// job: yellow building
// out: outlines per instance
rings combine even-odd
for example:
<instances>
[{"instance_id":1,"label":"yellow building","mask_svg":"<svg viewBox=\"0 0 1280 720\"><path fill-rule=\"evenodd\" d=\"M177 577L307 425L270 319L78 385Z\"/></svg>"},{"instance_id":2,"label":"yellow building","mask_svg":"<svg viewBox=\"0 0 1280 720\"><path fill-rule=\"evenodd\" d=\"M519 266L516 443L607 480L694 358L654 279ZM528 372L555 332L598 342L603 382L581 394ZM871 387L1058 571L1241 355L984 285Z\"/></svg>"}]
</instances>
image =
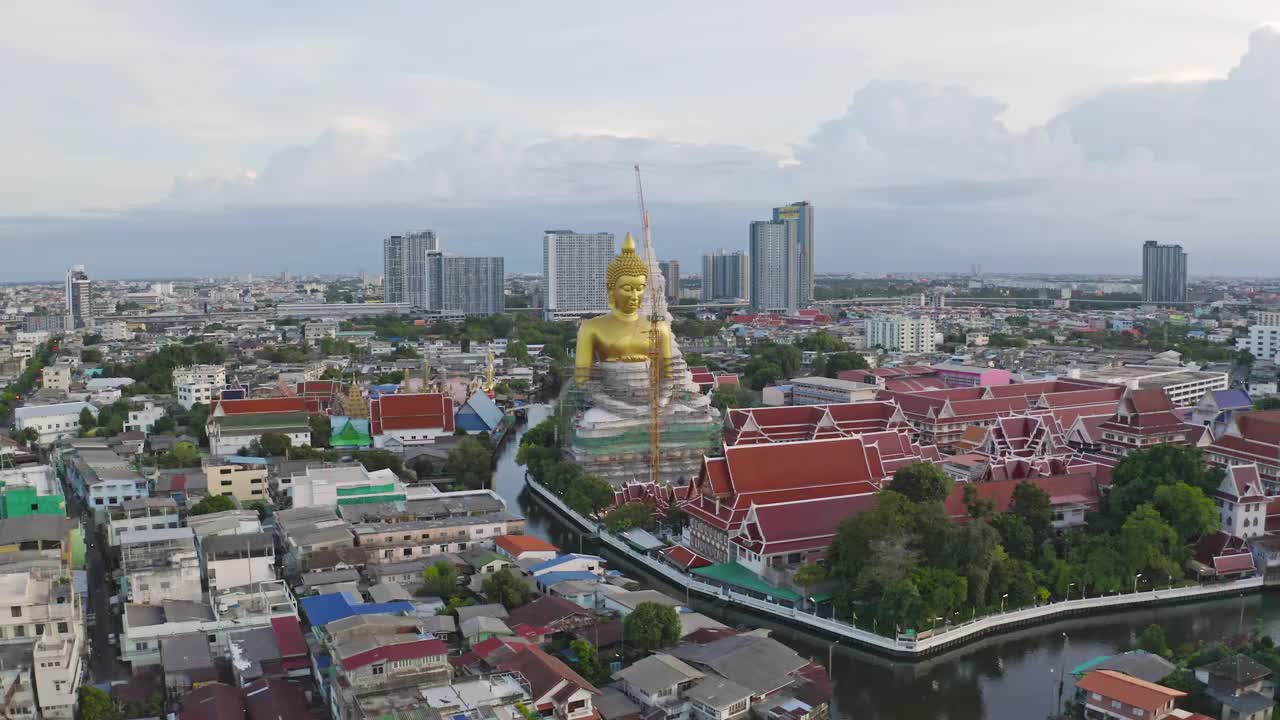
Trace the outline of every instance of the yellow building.
<instances>
[{"instance_id":1,"label":"yellow building","mask_svg":"<svg viewBox=\"0 0 1280 720\"><path fill-rule=\"evenodd\" d=\"M267 477L268 473L265 459L245 457L227 457L222 464L210 464L205 466L208 496L229 495L234 497L241 503L252 501L269 501Z\"/></svg>"}]
</instances>

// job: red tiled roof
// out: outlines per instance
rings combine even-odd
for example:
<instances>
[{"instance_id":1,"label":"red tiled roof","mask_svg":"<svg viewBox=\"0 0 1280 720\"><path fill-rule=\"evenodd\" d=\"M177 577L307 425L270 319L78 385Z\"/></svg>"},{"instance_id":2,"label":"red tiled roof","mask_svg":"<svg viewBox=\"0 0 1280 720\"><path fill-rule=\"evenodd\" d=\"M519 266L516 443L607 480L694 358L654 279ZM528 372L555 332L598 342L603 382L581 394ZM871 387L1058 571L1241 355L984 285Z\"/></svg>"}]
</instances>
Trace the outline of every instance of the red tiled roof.
<instances>
[{"instance_id":1,"label":"red tiled roof","mask_svg":"<svg viewBox=\"0 0 1280 720\"><path fill-rule=\"evenodd\" d=\"M759 506L755 506L749 515L748 525L757 531L763 546L760 551L764 554L774 554L776 544L800 541L805 549L825 548L829 545L841 522L873 508L879 493L870 492L854 495L822 498Z\"/></svg>"},{"instance_id":2,"label":"red tiled roof","mask_svg":"<svg viewBox=\"0 0 1280 720\"><path fill-rule=\"evenodd\" d=\"M1230 495L1238 501L1249 502L1259 502L1265 500L1265 494L1257 466L1254 464L1229 466L1226 470L1226 477L1234 491Z\"/></svg>"},{"instance_id":3,"label":"red tiled roof","mask_svg":"<svg viewBox=\"0 0 1280 720\"><path fill-rule=\"evenodd\" d=\"M900 392L904 393L943 389L947 387L945 381L936 377L904 377L906 378L887 379L884 384L885 389L891 392Z\"/></svg>"},{"instance_id":4,"label":"red tiled roof","mask_svg":"<svg viewBox=\"0 0 1280 720\"><path fill-rule=\"evenodd\" d=\"M680 568L686 570L709 566L713 563L708 559L702 556L682 545L677 544L669 547L659 552L667 557L668 561Z\"/></svg>"},{"instance_id":5,"label":"red tiled roof","mask_svg":"<svg viewBox=\"0 0 1280 720\"><path fill-rule=\"evenodd\" d=\"M351 671L377 662L406 660L447 655L448 649L443 640L434 639L419 640L382 646L353 655L340 661L344 670Z\"/></svg>"},{"instance_id":6,"label":"red tiled roof","mask_svg":"<svg viewBox=\"0 0 1280 720\"><path fill-rule=\"evenodd\" d=\"M1186 696L1184 692L1141 680L1117 671L1105 670L1096 670L1087 674L1076 683L1077 687L1089 693L1096 693L1108 700L1116 700L1126 705L1143 709L1148 713L1153 713L1164 707L1169 701Z\"/></svg>"},{"instance_id":7,"label":"red tiled roof","mask_svg":"<svg viewBox=\"0 0 1280 720\"><path fill-rule=\"evenodd\" d=\"M187 693L182 699L178 716L179 720L242 720L245 716L245 705L240 690L221 683L208 683Z\"/></svg>"},{"instance_id":8,"label":"red tiled roof","mask_svg":"<svg viewBox=\"0 0 1280 720\"><path fill-rule=\"evenodd\" d=\"M515 645L506 645L504 651L501 647L492 658L498 670L521 673L529 684L535 700L545 695L562 682L598 695L600 691L562 662L535 646Z\"/></svg>"},{"instance_id":9,"label":"red tiled roof","mask_svg":"<svg viewBox=\"0 0 1280 720\"><path fill-rule=\"evenodd\" d=\"M283 398L272 398L233 400L217 400L217 406L227 415L235 415L271 413L306 412L305 399L297 397L285 397Z\"/></svg>"},{"instance_id":10,"label":"red tiled roof","mask_svg":"<svg viewBox=\"0 0 1280 720\"><path fill-rule=\"evenodd\" d=\"M1251 571L1256 569L1252 553L1246 552L1228 556L1221 556L1213 558L1213 567L1218 574L1230 574Z\"/></svg>"},{"instance_id":11,"label":"red tiled roof","mask_svg":"<svg viewBox=\"0 0 1280 720\"><path fill-rule=\"evenodd\" d=\"M309 652L297 616L286 616L271 619L271 625L276 642L282 658L286 659L297 656L307 656Z\"/></svg>"},{"instance_id":12,"label":"red tiled roof","mask_svg":"<svg viewBox=\"0 0 1280 720\"><path fill-rule=\"evenodd\" d=\"M842 438L833 440L818 440L792 443L741 445L726 448L725 459L728 465L729 477L735 493L746 493L785 488L842 484L857 481L868 481L881 479L872 477L864 445L859 438Z\"/></svg>"},{"instance_id":13,"label":"red tiled roof","mask_svg":"<svg viewBox=\"0 0 1280 720\"><path fill-rule=\"evenodd\" d=\"M1071 496L1081 496L1087 499L1087 504L1096 509L1100 496L1098 479L1092 469L1097 466L1088 466L1089 470L1082 468L1063 475L1033 478L1024 480L1012 480L971 483L981 498L993 501L995 512L1006 512L1011 502L1014 490L1020 482L1028 482L1044 490L1053 498L1065 498ZM944 504L948 516L955 520L962 520L968 516L964 500L964 490L967 483L956 483Z\"/></svg>"},{"instance_id":14,"label":"red tiled roof","mask_svg":"<svg viewBox=\"0 0 1280 720\"><path fill-rule=\"evenodd\" d=\"M527 552L559 551L557 547L546 541L536 537L525 535L504 535L495 539L495 545L514 556Z\"/></svg>"},{"instance_id":15,"label":"red tiled roof","mask_svg":"<svg viewBox=\"0 0 1280 720\"><path fill-rule=\"evenodd\" d=\"M512 610L506 620L508 626L512 627L516 624L523 624L536 627L547 626L574 617L591 615L588 611L574 602L560 597L549 595L543 595L525 605Z\"/></svg>"},{"instance_id":16,"label":"red tiled roof","mask_svg":"<svg viewBox=\"0 0 1280 720\"><path fill-rule=\"evenodd\" d=\"M454 429L454 409L452 400L440 393L418 393L382 395L370 402L370 417L372 434L380 435L389 430L439 429L451 433Z\"/></svg>"},{"instance_id":17,"label":"red tiled roof","mask_svg":"<svg viewBox=\"0 0 1280 720\"><path fill-rule=\"evenodd\" d=\"M1236 418L1236 424L1239 429L1241 436L1252 441L1276 445L1280 445L1280 410L1271 410L1269 411L1256 411L1239 414Z\"/></svg>"},{"instance_id":18,"label":"red tiled roof","mask_svg":"<svg viewBox=\"0 0 1280 720\"><path fill-rule=\"evenodd\" d=\"M1225 435L1211 442L1208 450L1251 462L1259 459L1269 461L1273 464L1280 461L1280 445L1253 441L1232 435Z\"/></svg>"}]
</instances>

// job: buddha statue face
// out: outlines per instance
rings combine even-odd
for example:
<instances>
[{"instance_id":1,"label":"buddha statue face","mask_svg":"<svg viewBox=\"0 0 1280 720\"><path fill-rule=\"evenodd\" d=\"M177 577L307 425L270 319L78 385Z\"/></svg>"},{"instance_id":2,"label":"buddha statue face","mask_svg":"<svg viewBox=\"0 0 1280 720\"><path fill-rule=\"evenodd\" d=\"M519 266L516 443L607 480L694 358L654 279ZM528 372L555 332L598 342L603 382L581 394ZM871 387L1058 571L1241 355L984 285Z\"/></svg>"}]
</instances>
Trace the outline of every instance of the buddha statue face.
<instances>
[{"instance_id":1,"label":"buddha statue face","mask_svg":"<svg viewBox=\"0 0 1280 720\"><path fill-rule=\"evenodd\" d=\"M610 289L610 300L612 308L625 315L633 315L639 311L643 300L647 282L647 275L621 275Z\"/></svg>"}]
</instances>

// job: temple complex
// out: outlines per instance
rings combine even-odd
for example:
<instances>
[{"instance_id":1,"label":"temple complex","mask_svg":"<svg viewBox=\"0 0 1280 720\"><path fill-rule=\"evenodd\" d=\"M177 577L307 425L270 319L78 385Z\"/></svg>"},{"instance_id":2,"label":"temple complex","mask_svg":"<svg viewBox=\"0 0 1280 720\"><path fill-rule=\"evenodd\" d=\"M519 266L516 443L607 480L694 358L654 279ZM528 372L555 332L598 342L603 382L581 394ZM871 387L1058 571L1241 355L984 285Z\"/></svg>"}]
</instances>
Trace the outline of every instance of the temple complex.
<instances>
[{"instance_id":1,"label":"temple complex","mask_svg":"<svg viewBox=\"0 0 1280 720\"><path fill-rule=\"evenodd\" d=\"M628 233L621 253L610 265L607 276L611 313L585 321L579 330L575 382L564 398L573 411L568 455L586 470L620 486L633 481L683 484L700 473L704 454L717 452L723 435L721 415L695 381L671 333L663 282L651 244L646 246L643 259L637 252L634 239ZM660 461L656 474L651 470L653 409L656 401ZM659 379L657 393L653 392L654 375ZM659 363L659 373L654 373L653 363Z\"/></svg>"}]
</instances>

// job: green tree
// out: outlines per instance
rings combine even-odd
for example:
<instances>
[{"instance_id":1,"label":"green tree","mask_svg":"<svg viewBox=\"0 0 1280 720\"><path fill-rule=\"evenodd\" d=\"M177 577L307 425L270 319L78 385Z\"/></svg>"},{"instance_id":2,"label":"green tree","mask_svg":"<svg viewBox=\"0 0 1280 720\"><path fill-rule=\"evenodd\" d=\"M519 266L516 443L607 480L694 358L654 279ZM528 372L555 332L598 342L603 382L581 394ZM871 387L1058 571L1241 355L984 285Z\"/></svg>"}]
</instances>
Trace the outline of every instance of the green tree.
<instances>
[{"instance_id":1,"label":"green tree","mask_svg":"<svg viewBox=\"0 0 1280 720\"><path fill-rule=\"evenodd\" d=\"M266 456L276 457L285 456L292 446L292 440L288 435L281 433L265 433L251 444L251 452L260 453Z\"/></svg>"},{"instance_id":2,"label":"green tree","mask_svg":"<svg viewBox=\"0 0 1280 720\"><path fill-rule=\"evenodd\" d=\"M638 502L631 502L622 505L614 509L605 516L605 523L610 532L619 533L633 528L650 526L653 521L653 514L651 509L648 505Z\"/></svg>"},{"instance_id":3,"label":"green tree","mask_svg":"<svg viewBox=\"0 0 1280 720\"><path fill-rule=\"evenodd\" d=\"M1213 492L1219 484L1222 476L1221 469L1207 466L1202 450L1171 444L1162 444L1131 453L1120 462L1113 471L1114 483L1106 496L1106 510L1113 522L1118 525L1142 504L1152 499L1158 487L1182 482L1208 493Z\"/></svg>"},{"instance_id":4,"label":"green tree","mask_svg":"<svg viewBox=\"0 0 1280 720\"><path fill-rule=\"evenodd\" d=\"M169 416L164 416L155 421L152 427L152 432L161 434L173 432L176 428L176 423L175 419Z\"/></svg>"},{"instance_id":5,"label":"green tree","mask_svg":"<svg viewBox=\"0 0 1280 720\"><path fill-rule=\"evenodd\" d=\"M1164 628L1158 624L1151 624L1137 637L1137 648L1150 653L1168 657L1172 655Z\"/></svg>"},{"instance_id":6,"label":"green tree","mask_svg":"<svg viewBox=\"0 0 1280 720\"><path fill-rule=\"evenodd\" d=\"M414 472L419 481L424 481L431 477L435 474L435 466L431 458L424 455L416 458L410 463L410 467Z\"/></svg>"},{"instance_id":7,"label":"green tree","mask_svg":"<svg viewBox=\"0 0 1280 720\"><path fill-rule=\"evenodd\" d=\"M1016 485L1010 501L1009 512L1022 519L1032 532L1034 545L1037 547L1052 535L1053 512L1049 493L1033 483L1023 480Z\"/></svg>"},{"instance_id":8,"label":"green tree","mask_svg":"<svg viewBox=\"0 0 1280 720\"><path fill-rule=\"evenodd\" d=\"M486 598L493 602L501 603L509 611L528 603L534 593L529 585L515 575L508 568L503 568L485 578L482 584L482 590Z\"/></svg>"},{"instance_id":9,"label":"green tree","mask_svg":"<svg viewBox=\"0 0 1280 720\"><path fill-rule=\"evenodd\" d=\"M200 463L200 453L198 448L190 442L182 442L176 444L174 448L160 455L157 459L157 465L161 468L170 469L188 467L197 467Z\"/></svg>"},{"instance_id":10,"label":"green tree","mask_svg":"<svg viewBox=\"0 0 1280 720\"><path fill-rule=\"evenodd\" d=\"M236 504L234 498L229 495L211 495L203 498L190 508L189 515L195 516L232 510L236 508Z\"/></svg>"},{"instance_id":11,"label":"green tree","mask_svg":"<svg viewBox=\"0 0 1280 720\"><path fill-rule=\"evenodd\" d=\"M840 352L825 356L825 364L822 372L826 377L835 378L841 372L849 370L868 370L870 366L862 354L855 352Z\"/></svg>"},{"instance_id":12,"label":"green tree","mask_svg":"<svg viewBox=\"0 0 1280 720\"><path fill-rule=\"evenodd\" d=\"M445 468L445 474L467 489L477 490L487 487L492 477L492 456L480 440L468 437L459 442L449 453Z\"/></svg>"},{"instance_id":13,"label":"green tree","mask_svg":"<svg viewBox=\"0 0 1280 720\"><path fill-rule=\"evenodd\" d=\"M896 471L888 488L917 503L942 502L950 495L954 480L936 465L930 463L920 462L905 466Z\"/></svg>"},{"instance_id":14,"label":"green tree","mask_svg":"<svg viewBox=\"0 0 1280 720\"><path fill-rule=\"evenodd\" d=\"M837 353L848 349L845 343L838 338L825 332L817 332L799 339L795 343L802 351L815 351L821 353Z\"/></svg>"},{"instance_id":15,"label":"green tree","mask_svg":"<svg viewBox=\"0 0 1280 720\"><path fill-rule=\"evenodd\" d=\"M992 518L991 525L999 534L1001 545L1013 557L1025 560L1029 560L1035 557L1037 544L1035 534L1022 517L1011 513L1003 513Z\"/></svg>"},{"instance_id":16,"label":"green tree","mask_svg":"<svg viewBox=\"0 0 1280 720\"><path fill-rule=\"evenodd\" d=\"M608 669L600 660L596 647L586 640L579 639L571 642L570 647L574 660L572 664L573 669L583 678L594 685L599 685L608 681L610 675Z\"/></svg>"},{"instance_id":17,"label":"green tree","mask_svg":"<svg viewBox=\"0 0 1280 720\"><path fill-rule=\"evenodd\" d=\"M39 441L39 432L33 428L28 427L17 433L15 439L23 445L29 448Z\"/></svg>"},{"instance_id":18,"label":"green tree","mask_svg":"<svg viewBox=\"0 0 1280 720\"><path fill-rule=\"evenodd\" d=\"M452 562L441 560L427 567L423 572L423 590L428 595L443 598L448 598L456 594L458 590L458 581L457 570Z\"/></svg>"},{"instance_id":19,"label":"green tree","mask_svg":"<svg viewBox=\"0 0 1280 720\"><path fill-rule=\"evenodd\" d=\"M79 717L83 720L124 720L124 714L114 701L110 694L96 687L85 684L80 687L78 692L79 708Z\"/></svg>"},{"instance_id":20,"label":"green tree","mask_svg":"<svg viewBox=\"0 0 1280 720\"><path fill-rule=\"evenodd\" d=\"M624 620L624 639L628 648L643 654L647 654L676 644L681 638L681 626L678 613L675 608L662 604L650 602L641 602Z\"/></svg>"},{"instance_id":21,"label":"green tree","mask_svg":"<svg viewBox=\"0 0 1280 720\"><path fill-rule=\"evenodd\" d=\"M990 518L994 513L994 500L982 497L975 483L965 483L963 487L963 497L966 510L970 518L977 520Z\"/></svg>"},{"instance_id":22,"label":"green tree","mask_svg":"<svg viewBox=\"0 0 1280 720\"><path fill-rule=\"evenodd\" d=\"M102 351L95 349L87 348L82 350L81 355L81 361L85 363L101 363L103 359Z\"/></svg>"},{"instance_id":23,"label":"green tree","mask_svg":"<svg viewBox=\"0 0 1280 720\"><path fill-rule=\"evenodd\" d=\"M1142 573L1150 577L1155 576L1176 577L1180 572L1181 560L1185 550L1179 541L1177 533L1150 504L1144 504L1132 513L1125 522L1120 531L1119 544L1129 570L1133 573Z\"/></svg>"},{"instance_id":24,"label":"green tree","mask_svg":"<svg viewBox=\"0 0 1280 720\"><path fill-rule=\"evenodd\" d=\"M808 593L814 588L826 581L828 574L827 569L821 565L814 563L808 563L797 569L792 578L794 583Z\"/></svg>"},{"instance_id":25,"label":"green tree","mask_svg":"<svg viewBox=\"0 0 1280 720\"><path fill-rule=\"evenodd\" d=\"M384 469L389 469L399 476L403 470L403 459L397 454L384 450L366 450L353 453L354 459L362 465L369 473Z\"/></svg>"},{"instance_id":26,"label":"green tree","mask_svg":"<svg viewBox=\"0 0 1280 720\"><path fill-rule=\"evenodd\" d=\"M1217 505L1199 488L1181 482L1170 485L1165 485L1156 489L1153 501L1154 507L1177 533L1181 543L1185 544L1206 534L1217 531L1220 525L1220 520Z\"/></svg>"},{"instance_id":27,"label":"green tree","mask_svg":"<svg viewBox=\"0 0 1280 720\"><path fill-rule=\"evenodd\" d=\"M332 434L332 428L329 416L321 414L309 416L309 423L311 435L310 440L310 446L318 448L325 448L330 446L330 441Z\"/></svg>"},{"instance_id":28,"label":"green tree","mask_svg":"<svg viewBox=\"0 0 1280 720\"><path fill-rule=\"evenodd\" d=\"M712 393L712 405L723 411L733 408L748 407L752 406L752 395L747 389L737 384L725 384L716 388Z\"/></svg>"},{"instance_id":29,"label":"green tree","mask_svg":"<svg viewBox=\"0 0 1280 720\"><path fill-rule=\"evenodd\" d=\"M80 411L79 418L79 424L82 431L87 432L96 427L97 423L97 418L90 409L86 407Z\"/></svg>"},{"instance_id":30,"label":"green tree","mask_svg":"<svg viewBox=\"0 0 1280 720\"><path fill-rule=\"evenodd\" d=\"M1262 398L1254 402L1253 409L1262 410L1275 410L1280 409L1280 396L1273 396Z\"/></svg>"},{"instance_id":31,"label":"green tree","mask_svg":"<svg viewBox=\"0 0 1280 720\"><path fill-rule=\"evenodd\" d=\"M565 502L570 508L583 515L589 515L594 514L612 505L615 501L615 492L613 487L606 481L597 476L588 474L580 474L562 496Z\"/></svg>"},{"instance_id":32,"label":"green tree","mask_svg":"<svg viewBox=\"0 0 1280 720\"><path fill-rule=\"evenodd\" d=\"M526 343L518 339L508 341L504 355L514 360L518 363L525 364L529 363L530 359Z\"/></svg>"}]
</instances>

